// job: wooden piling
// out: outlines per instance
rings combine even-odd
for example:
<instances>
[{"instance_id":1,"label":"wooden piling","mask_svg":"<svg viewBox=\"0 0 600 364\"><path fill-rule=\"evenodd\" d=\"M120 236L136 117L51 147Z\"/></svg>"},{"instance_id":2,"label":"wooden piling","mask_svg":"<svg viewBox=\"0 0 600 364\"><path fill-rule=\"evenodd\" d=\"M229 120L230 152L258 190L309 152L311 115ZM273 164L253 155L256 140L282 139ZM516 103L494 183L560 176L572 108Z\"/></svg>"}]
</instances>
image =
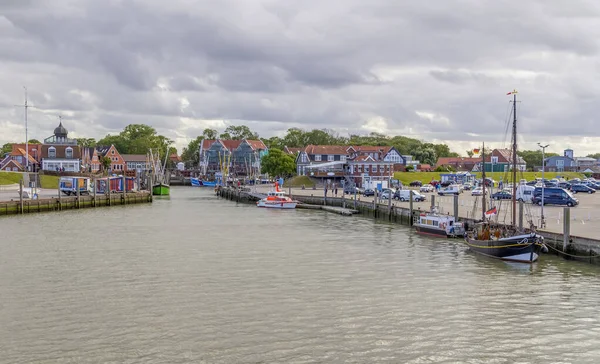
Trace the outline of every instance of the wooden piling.
<instances>
[{"instance_id":1,"label":"wooden piling","mask_svg":"<svg viewBox=\"0 0 600 364\"><path fill-rule=\"evenodd\" d=\"M96 207L96 193L97 187L96 183L96 179L95 176L92 180L93 186L93 207Z\"/></svg>"},{"instance_id":2,"label":"wooden piling","mask_svg":"<svg viewBox=\"0 0 600 364\"><path fill-rule=\"evenodd\" d=\"M122 179L122 185L123 189L122 194L122 204L126 204L126 189L127 191L126 184L126 178L123 174Z\"/></svg>"},{"instance_id":3,"label":"wooden piling","mask_svg":"<svg viewBox=\"0 0 600 364\"><path fill-rule=\"evenodd\" d=\"M518 220L518 224L519 230L523 231L524 209L524 203L523 201L519 201L519 205Z\"/></svg>"},{"instance_id":4,"label":"wooden piling","mask_svg":"<svg viewBox=\"0 0 600 364\"><path fill-rule=\"evenodd\" d=\"M563 251L566 252L570 239L570 209L569 207L565 207L564 209L563 207L563 220L564 218L563 225Z\"/></svg>"},{"instance_id":5,"label":"wooden piling","mask_svg":"<svg viewBox=\"0 0 600 364\"><path fill-rule=\"evenodd\" d=\"M19 201L20 210L19 208L20 214L22 214L24 213L23 196L23 192L24 182L22 178L20 181L19 187L20 191L20 203Z\"/></svg>"},{"instance_id":6,"label":"wooden piling","mask_svg":"<svg viewBox=\"0 0 600 364\"><path fill-rule=\"evenodd\" d=\"M413 199L414 199L412 190L410 190L409 195L409 218L408 225L411 226L413 225Z\"/></svg>"},{"instance_id":7,"label":"wooden piling","mask_svg":"<svg viewBox=\"0 0 600 364\"><path fill-rule=\"evenodd\" d=\"M453 205L454 211L453 211L455 219L455 221L458 221L459 219L459 197L458 195L454 195L453 201Z\"/></svg>"}]
</instances>

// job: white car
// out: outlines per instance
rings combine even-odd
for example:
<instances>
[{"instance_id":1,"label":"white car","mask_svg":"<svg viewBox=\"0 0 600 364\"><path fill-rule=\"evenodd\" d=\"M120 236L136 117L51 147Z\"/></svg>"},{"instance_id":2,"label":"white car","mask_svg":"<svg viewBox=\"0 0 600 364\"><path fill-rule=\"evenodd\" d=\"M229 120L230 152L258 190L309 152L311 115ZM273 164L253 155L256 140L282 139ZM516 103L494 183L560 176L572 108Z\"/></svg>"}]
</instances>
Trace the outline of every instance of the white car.
<instances>
[{"instance_id":1,"label":"white car","mask_svg":"<svg viewBox=\"0 0 600 364\"><path fill-rule=\"evenodd\" d=\"M482 187L477 187L471 191L471 195L474 196L479 196L483 195L483 191Z\"/></svg>"},{"instance_id":2,"label":"white car","mask_svg":"<svg viewBox=\"0 0 600 364\"><path fill-rule=\"evenodd\" d=\"M459 186L457 185L451 185L447 187L438 191L438 195L442 196L449 195L459 195L461 192L461 190Z\"/></svg>"},{"instance_id":3,"label":"white car","mask_svg":"<svg viewBox=\"0 0 600 364\"><path fill-rule=\"evenodd\" d=\"M420 192L432 192L436 189L430 184L426 184L420 187Z\"/></svg>"}]
</instances>

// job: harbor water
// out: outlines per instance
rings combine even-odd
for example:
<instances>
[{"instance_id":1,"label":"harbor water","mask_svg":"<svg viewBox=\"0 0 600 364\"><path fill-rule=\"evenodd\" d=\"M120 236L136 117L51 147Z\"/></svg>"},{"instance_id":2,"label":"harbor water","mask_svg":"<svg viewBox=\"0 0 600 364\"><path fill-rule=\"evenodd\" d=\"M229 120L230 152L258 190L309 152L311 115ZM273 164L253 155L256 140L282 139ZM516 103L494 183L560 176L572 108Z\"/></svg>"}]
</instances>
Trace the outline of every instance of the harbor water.
<instances>
[{"instance_id":1,"label":"harbor water","mask_svg":"<svg viewBox=\"0 0 600 364\"><path fill-rule=\"evenodd\" d=\"M170 198L157 198L149 204L4 217L0 219L0 363L478 363L597 363L600 359L600 267L544 255L532 266L491 260L468 252L461 240L443 240L420 236L407 227L380 222L359 216L347 217L320 211L302 210L275 211L218 199L210 188L172 187Z\"/></svg>"}]
</instances>

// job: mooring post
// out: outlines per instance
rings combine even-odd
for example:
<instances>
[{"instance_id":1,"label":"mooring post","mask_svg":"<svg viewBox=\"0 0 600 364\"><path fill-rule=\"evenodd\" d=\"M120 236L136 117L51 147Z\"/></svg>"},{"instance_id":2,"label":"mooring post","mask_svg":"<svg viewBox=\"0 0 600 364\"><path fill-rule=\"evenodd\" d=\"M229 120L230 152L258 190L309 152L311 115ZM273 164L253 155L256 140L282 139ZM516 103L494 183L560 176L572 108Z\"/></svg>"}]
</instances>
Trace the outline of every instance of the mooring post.
<instances>
[{"instance_id":1,"label":"mooring post","mask_svg":"<svg viewBox=\"0 0 600 364\"><path fill-rule=\"evenodd\" d=\"M458 221L459 217L459 196L457 195L452 196L454 197L453 201L454 213L455 221Z\"/></svg>"},{"instance_id":2,"label":"mooring post","mask_svg":"<svg viewBox=\"0 0 600 364\"><path fill-rule=\"evenodd\" d=\"M345 208L346 208L345 193L345 191L342 191L342 207Z\"/></svg>"},{"instance_id":3,"label":"mooring post","mask_svg":"<svg viewBox=\"0 0 600 364\"><path fill-rule=\"evenodd\" d=\"M376 216L377 206L377 201L378 193L377 189L374 190L373 201L373 211L374 217Z\"/></svg>"},{"instance_id":4,"label":"mooring post","mask_svg":"<svg viewBox=\"0 0 600 364\"><path fill-rule=\"evenodd\" d=\"M75 185L76 191L76 197L77 201L76 205L79 210L80 206L80 192L79 183L79 179L76 179L76 187Z\"/></svg>"},{"instance_id":5,"label":"mooring post","mask_svg":"<svg viewBox=\"0 0 600 364\"><path fill-rule=\"evenodd\" d=\"M389 189L390 193L388 197L388 214L390 218L391 221L391 215L392 207L391 203L392 199L391 189L390 191Z\"/></svg>"},{"instance_id":6,"label":"mooring post","mask_svg":"<svg viewBox=\"0 0 600 364\"><path fill-rule=\"evenodd\" d=\"M357 207L357 188L355 185L354 190L354 208L356 211Z\"/></svg>"},{"instance_id":7,"label":"mooring post","mask_svg":"<svg viewBox=\"0 0 600 364\"><path fill-rule=\"evenodd\" d=\"M519 230L523 231L524 209L524 203L523 201L519 201L519 207L518 224Z\"/></svg>"},{"instance_id":8,"label":"mooring post","mask_svg":"<svg viewBox=\"0 0 600 364\"><path fill-rule=\"evenodd\" d=\"M409 226L412 226L413 224L413 192L414 191L410 190L409 195Z\"/></svg>"},{"instance_id":9,"label":"mooring post","mask_svg":"<svg viewBox=\"0 0 600 364\"><path fill-rule=\"evenodd\" d=\"M93 207L96 207L96 192L97 188L96 179L94 176L92 180L93 186Z\"/></svg>"},{"instance_id":10,"label":"mooring post","mask_svg":"<svg viewBox=\"0 0 600 364\"><path fill-rule=\"evenodd\" d=\"M122 185L123 189L122 194L122 203L123 205L126 204L126 192L127 188L126 183L126 178L123 174L122 179Z\"/></svg>"},{"instance_id":11,"label":"mooring post","mask_svg":"<svg viewBox=\"0 0 600 364\"><path fill-rule=\"evenodd\" d=\"M431 197L431 209L433 210L435 206L435 201L436 197L437 196L433 195Z\"/></svg>"},{"instance_id":12,"label":"mooring post","mask_svg":"<svg viewBox=\"0 0 600 364\"><path fill-rule=\"evenodd\" d=\"M19 187L20 193L20 214L23 214L24 212L23 194L23 192L24 182L22 178L20 181Z\"/></svg>"},{"instance_id":13,"label":"mooring post","mask_svg":"<svg viewBox=\"0 0 600 364\"><path fill-rule=\"evenodd\" d=\"M566 206L563 210L563 220L564 218L563 225L563 251L566 252L570 239L570 208Z\"/></svg>"},{"instance_id":14,"label":"mooring post","mask_svg":"<svg viewBox=\"0 0 600 364\"><path fill-rule=\"evenodd\" d=\"M58 190L58 209L59 211L62 210L61 192L60 187L60 181L59 179Z\"/></svg>"},{"instance_id":15,"label":"mooring post","mask_svg":"<svg viewBox=\"0 0 600 364\"><path fill-rule=\"evenodd\" d=\"M107 206L111 206L112 205L111 200L111 184L110 177L107 177L106 189L107 197Z\"/></svg>"}]
</instances>

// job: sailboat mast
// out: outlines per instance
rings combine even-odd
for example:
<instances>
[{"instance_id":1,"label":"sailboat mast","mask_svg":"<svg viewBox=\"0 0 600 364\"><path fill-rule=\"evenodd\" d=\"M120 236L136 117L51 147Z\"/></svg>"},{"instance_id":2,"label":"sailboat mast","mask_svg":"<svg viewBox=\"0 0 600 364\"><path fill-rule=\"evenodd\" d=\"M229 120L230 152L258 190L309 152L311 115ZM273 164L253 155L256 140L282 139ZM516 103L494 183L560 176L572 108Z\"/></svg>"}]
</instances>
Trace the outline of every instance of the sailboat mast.
<instances>
[{"instance_id":1,"label":"sailboat mast","mask_svg":"<svg viewBox=\"0 0 600 364\"><path fill-rule=\"evenodd\" d=\"M485 144L483 141L482 154L482 220L485 220L486 204L486 184L485 163Z\"/></svg>"},{"instance_id":2,"label":"sailboat mast","mask_svg":"<svg viewBox=\"0 0 600 364\"><path fill-rule=\"evenodd\" d=\"M517 124L516 105L517 101L516 96L516 89L513 93L513 114L512 147L512 160L513 168L512 172L513 176L512 201L512 223L513 227L516 226L516 195L517 183L516 179L517 173Z\"/></svg>"}]
</instances>

